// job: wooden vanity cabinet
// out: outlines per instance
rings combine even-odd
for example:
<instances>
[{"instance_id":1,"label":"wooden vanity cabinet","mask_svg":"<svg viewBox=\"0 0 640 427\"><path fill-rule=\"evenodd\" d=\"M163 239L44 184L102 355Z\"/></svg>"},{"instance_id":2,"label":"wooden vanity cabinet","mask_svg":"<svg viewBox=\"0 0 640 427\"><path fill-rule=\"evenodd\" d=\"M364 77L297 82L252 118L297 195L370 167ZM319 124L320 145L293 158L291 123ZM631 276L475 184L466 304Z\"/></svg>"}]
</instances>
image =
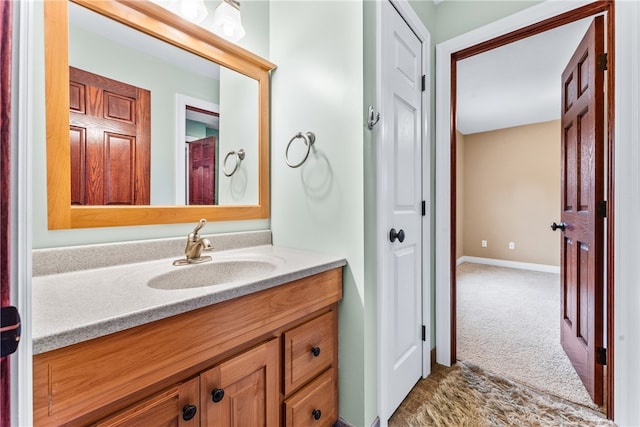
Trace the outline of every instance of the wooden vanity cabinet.
<instances>
[{"instance_id":1,"label":"wooden vanity cabinet","mask_svg":"<svg viewBox=\"0 0 640 427\"><path fill-rule=\"evenodd\" d=\"M36 426L183 426L329 426L336 421L338 413L337 362L337 303L342 297L342 268L337 268L302 279L120 332L34 356L34 422Z\"/></svg>"}]
</instances>

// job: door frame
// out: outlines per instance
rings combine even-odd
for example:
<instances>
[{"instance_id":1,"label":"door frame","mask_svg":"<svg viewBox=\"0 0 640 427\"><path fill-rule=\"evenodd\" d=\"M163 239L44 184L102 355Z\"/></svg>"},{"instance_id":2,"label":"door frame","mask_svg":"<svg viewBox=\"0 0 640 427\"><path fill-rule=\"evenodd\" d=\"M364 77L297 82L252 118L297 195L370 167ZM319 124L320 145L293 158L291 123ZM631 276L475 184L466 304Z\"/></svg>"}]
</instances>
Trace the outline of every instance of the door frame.
<instances>
[{"instance_id":1,"label":"door frame","mask_svg":"<svg viewBox=\"0 0 640 427\"><path fill-rule=\"evenodd\" d=\"M436 99L437 111L450 111L450 115L438 115L436 125L436 327L436 358L438 363L448 366L456 362L456 285L455 280L456 204L455 200L456 188L456 104L456 65L457 61L562 25L603 12L608 12L606 41L609 58L607 82L607 201L607 217L605 251L606 255L605 264L606 322L607 352L606 400L608 417L613 419L614 385L614 331L613 327L614 311L614 171L615 67L615 13L613 0L598 1L555 2L547 1L445 42L436 45L437 80Z\"/></svg>"},{"instance_id":2,"label":"door frame","mask_svg":"<svg viewBox=\"0 0 640 427\"><path fill-rule=\"evenodd\" d=\"M422 70L426 78L426 87L422 94L422 137L423 141L422 160L422 197L426 204L425 214L422 219L422 322L425 327L425 339L422 344L422 377L426 378L431 372L431 292L432 262L431 258L432 227L432 198L431 183L433 172L431 168L431 80L431 35L407 0L388 0L422 43ZM384 282L383 278L387 276L384 264L384 248L387 244L388 222L385 205L380 194L384 188L381 178L388 175L380 148L387 132L382 121L371 130L374 134L372 139L375 145L376 167L376 256L377 264L376 271L377 317L378 321L377 328L377 403L379 415L386 414L384 397L382 391L386 385L381 357L382 350L387 343L383 339L384 326L381 321L381 313L386 310L385 303L380 297L383 293ZM376 100L381 104L383 91L381 78L382 74L382 63L381 59L382 45L381 25L383 10L381 2L376 2ZM380 427L386 427L388 421L383 415L380 419ZM386 112L384 106L379 104L379 111L382 117Z\"/></svg>"},{"instance_id":3,"label":"door frame","mask_svg":"<svg viewBox=\"0 0 640 427\"><path fill-rule=\"evenodd\" d=\"M14 270L12 276L13 305L17 307L21 317L21 337L17 352L12 355L11 374L12 388L11 392L12 422L18 425L33 425L32 394L32 335L31 330L32 308L32 242L33 206L32 197L33 169L32 165L34 130L34 107L38 95L34 87L34 70L37 65L33 53L37 39L34 35L36 17L34 2L14 2L13 21L15 27L13 35L13 64L12 101L13 152L12 166L17 170L12 171L12 190L11 249L11 266Z\"/></svg>"},{"instance_id":4,"label":"door frame","mask_svg":"<svg viewBox=\"0 0 640 427\"><path fill-rule=\"evenodd\" d=\"M175 143L174 148L175 160L174 165L175 175L174 179L175 191L175 201L176 205L188 205L187 182L186 178L187 168L186 162L187 158L185 151L186 117L186 110L188 106L208 111L219 113L220 109L219 105L205 100L177 93L175 97Z\"/></svg>"}]
</instances>

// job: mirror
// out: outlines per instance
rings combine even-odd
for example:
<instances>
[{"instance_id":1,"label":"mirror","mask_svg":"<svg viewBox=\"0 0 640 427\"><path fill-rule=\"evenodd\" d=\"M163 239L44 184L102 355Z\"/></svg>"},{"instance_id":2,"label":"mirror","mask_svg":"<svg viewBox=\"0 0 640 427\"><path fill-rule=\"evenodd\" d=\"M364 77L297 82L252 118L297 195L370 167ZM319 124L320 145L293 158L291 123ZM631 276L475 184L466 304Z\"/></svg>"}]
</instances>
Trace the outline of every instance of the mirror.
<instances>
[{"instance_id":1,"label":"mirror","mask_svg":"<svg viewBox=\"0 0 640 427\"><path fill-rule=\"evenodd\" d=\"M132 2L79 0L69 4L62 2L45 2L45 68L46 82L48 211L50 229L193 222L203 217L211 221L267 218L269 214L268 174L269 72L275 65L189 22L153 3L141 1ZM150 197L149 206L90 206L74 204L75 196L70 180L74 155L69 143L69 77L69 66L149 90L151 99ZM206 138L215 140L214 195L205 202L216 206L184 206L199 203L189 199L190 190L198 185L190 185L188 143ZM178 59L166 70L156 67L154 78L136 61L143 57L157 65L161 61L150 53L155 49L146 43L162 41L160 57ZM129 46L129 53L105 54L99 60L92 56L87 40L99 40L101 48L92 50L102 53L109 52L105 44L113 44L113 33ZM96 22L105 20L119 29L107 29L109 40L95 34ZM174 78L161 79L163 73ZM178 86L179 81L188 81L184 86ZM79 17L83 25L74 24Z\"/></svg>"}]
</instances>

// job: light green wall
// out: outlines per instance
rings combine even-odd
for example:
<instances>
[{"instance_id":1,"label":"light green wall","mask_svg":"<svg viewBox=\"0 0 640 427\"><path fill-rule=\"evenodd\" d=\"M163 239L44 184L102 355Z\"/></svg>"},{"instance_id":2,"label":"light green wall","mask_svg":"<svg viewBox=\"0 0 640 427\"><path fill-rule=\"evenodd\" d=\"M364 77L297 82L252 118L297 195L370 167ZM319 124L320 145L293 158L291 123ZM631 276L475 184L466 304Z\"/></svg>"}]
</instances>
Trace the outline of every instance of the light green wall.
<instances>
[{"instance_id":1,"label":"light green wall","mask_svg":"<svg viewBox=\"0 0 640 427\"><path fill-rule=\"evenodd\" d=\"M365 418L365 400L375 393L375 386L365 387L365 296L373 285L364 281L363 126L363 6L361 1L271 1L271 59L278 67L272 76L272 225L274 244L332 253L346 257L348 264L344 271L343 298L340 304L339 349L340 395L340 415L357 427L373 420ZM316 134L315 148L305 165L297 169L288 168L284 160L285 147L295 133L311 131Z\"/></svg>"},{"instance_id":2,"label":"light green wall","mask_svg":"<svg viewBox=\"0 0 640 427\"><path fill-rule=\"evenodd\" d=\"M377 415L377 365L378 361L377 320L377 302L376 215L376 181L375 177L376 153L373 134L366 125L366 121L362 120L363 137L364 211L364 282L368 285L364 297L364 375L362 389L371 391L364 396L364 425L368 426ZM365 1L363 5L363 31L364 35L363 44L363 62L364 68L363 81L364 93L361 111L365 114L369 105L373 106L375 111L379 111L376 96L376 24L377 2Z\"/></svg>"},{"instance_id":3,"label":"light green wall","mask_svg":"<svg viewBox=\"0 0 640 427\"><path fill-rule=\"evenodd\" d=\"M435 19L436 25L434 42L436 44L498 20L499 19L513 14L541 2L542 1L510 0L495 0L491 1L481 0L444 0L435 7Z\"/></svg>"}]
</instances>

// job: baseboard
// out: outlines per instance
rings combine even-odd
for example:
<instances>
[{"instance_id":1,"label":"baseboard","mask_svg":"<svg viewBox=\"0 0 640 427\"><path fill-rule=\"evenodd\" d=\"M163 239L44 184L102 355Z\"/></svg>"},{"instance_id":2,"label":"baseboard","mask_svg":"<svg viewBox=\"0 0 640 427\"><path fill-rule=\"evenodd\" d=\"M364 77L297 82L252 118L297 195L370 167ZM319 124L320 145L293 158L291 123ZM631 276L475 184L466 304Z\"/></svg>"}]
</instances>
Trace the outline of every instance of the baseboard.
<instances>
[{"instance_id":1,"label":"baseboard","mask_svg":"<svg viewBox=\"0 0 640 427\"><path fill-rule=\"evenodd\" d=\"M462 256L456 260L456 265L458 266L463 263L466 262L512 268L522 269L536 271L554 273L560 273L560 267L551 265L540 264L503 260L469 256Z\"/></svg>"},{"instance_id":2,"label":"baseboard","mask_svg":"<svg viewBox=\"0 0 640 427\"><path fill-rule=\"evenodd\" d=\"M333 423L333 427L355 427L349 423L341 418L338 418L334 424ZM377 418L376 419L377 421Z\"/></svg>"}]
</instances>

